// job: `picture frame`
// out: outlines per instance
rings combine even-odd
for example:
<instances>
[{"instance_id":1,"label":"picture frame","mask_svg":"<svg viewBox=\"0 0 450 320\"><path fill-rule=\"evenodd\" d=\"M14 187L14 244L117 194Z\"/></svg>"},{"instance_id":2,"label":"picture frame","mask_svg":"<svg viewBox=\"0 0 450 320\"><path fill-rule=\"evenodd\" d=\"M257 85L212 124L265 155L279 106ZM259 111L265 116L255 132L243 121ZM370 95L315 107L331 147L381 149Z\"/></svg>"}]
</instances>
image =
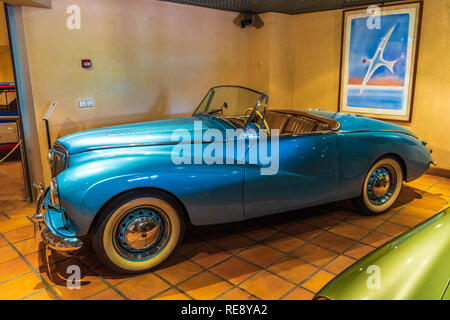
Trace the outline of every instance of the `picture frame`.
<instances>
[{"instance_id":1,"label":"picture frame","mask_svg":"<svg viewBox=\"0 0 450 320\"><path fill-rule=\"evenodd\" d=\"M339 99L338 103L340 112L363 115L373 118L411 122L420 35L423 1L416 1L397 4L391 4L354 9L344 10L342 20L342 32Z\"/></svg>"}]
</instances>

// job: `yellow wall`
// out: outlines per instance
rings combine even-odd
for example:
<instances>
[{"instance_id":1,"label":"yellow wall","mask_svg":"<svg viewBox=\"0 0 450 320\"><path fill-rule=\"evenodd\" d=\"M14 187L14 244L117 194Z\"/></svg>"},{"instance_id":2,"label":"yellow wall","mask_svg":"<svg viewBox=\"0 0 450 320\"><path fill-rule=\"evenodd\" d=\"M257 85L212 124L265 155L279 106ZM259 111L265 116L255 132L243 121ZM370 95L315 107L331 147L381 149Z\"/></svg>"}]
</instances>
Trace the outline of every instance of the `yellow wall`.
<instances>
[{"instance_id":1,"label":"yellow wall","mask_svg":"<svg viewBox=\"0 0 450 320\"><path fill-rule=\"evenodd\" d=\"M292 17L286 15L275 13L260 14L265 26L259 29L250 28L252 45L251 52L251 83L254 88L268 92L270 96L270 106L280 108L289 108L292 104L292 94L294 75L294 53L293 49L294 42L292 36Z\"/></svg>"},{"instance_id":2,"label":"yellow wall","mask_svg":"<svg viewBox=\"0 0 450 320\"><path fill-rule=\"evenodd\" d=\"M254 47L252 59L252 84L269 92L271 99L271 107L275 109L289 108L298 109L318 108L329 111L338 111L342 14L342 10L329 11L290 16L285 16L271 13L260 15L266 24L263 29L254 30L252 39ZM450 38L450 0L424 0L422 27L412 115L412 122L394 122L413 131L422 139L428 142L430 147L434 150L433 157L439 164L439 168L450 169L450 61L448 57Z\"/></svg>"},{"instance_id":3,"label":"yellow wall","mask_svg":"<svg viewBox=\"0 0 450 320\"><path fill-rule=\"evenodd\" d=\"M450 169L450 60L448 56L450 49L450 0L425 0L424 4L421 36L418 59L418 64L411 123L394 122L413 131L434 150L433 158L439 162L438 168ZM342 10L329 11L294 16L292 22L293 29L295 70L293 100L292 108L306 108L311 107L326 110L337 111L338 107L339 74L341 39Z\"/></svg>"},{"instance_id":4,"label":"yellow wall","mask_svg":"<svg viewBox=\"0 0 450 320\"><path fill-rule=\"evenodd\" d=\"M3 7L3 3L0 2L0 82L14 82L14 77L9 45L8 34L5 15Z\"/></svg>"},{"instance_id":5,"label":"yellow wall","mask_svg":"<svg viewBox=\"0 0 450 320\"><path fill-rule=\"evenodd\" d=\"M5 3L13 5L23 5L30 6L41 7L50 8L51 6L51 0L4 0Z\"/></svg>"},{"instance_id":6,"label":"yellow wall","mask_svg":"<svg viewBox=\"0 0 450 320\"><path fill-rule=\"evenodd\" d=\"M336 111L338 98L339 86L339 73L341 42L341 26L342 12L338 10L309 14L294 17L292 22L294 45L294 58L295 62L294 79L293 102L292 107L305 109L310 108L319 108L322 110L329 110Z\"/></svg>"},{"instance_id":7,"label":"yellow wall","mask_svg":"<svg viewBox=\"0 0 450 320\"><path fill-rule=\"evenodd\" d=\"M46 159L47 147L43 117L52 101L57 101L58 105L51 119L52 139L77 131L109 125L151 120L192 113L210 86L222 84L250 85L250 33L233 24L236 13L227 12L149 0L59 0L53 2L53 9L24 8L24 16L37 123L44 167ZM81 8L81 30L66 29L66 7L77 3ZM95 99L95 109L79 109L78 99ZM81 58L92 58L93 70L82 70Z\"/></svg>"},{"instance_id":8,"label":"yellow wall","mask_svg":"<svg viewBox=\"0 0 450 320\"><path fill-rule=\"evenodd\" d=\"M265 24L261 29L248 28L242 29L231 22L237 17L236 13L148 0L54 0L52 10L33 8L23 9L35 107L43 162L45 167L47 149L42 118L53 99L59 103L51 121L53 139L77 131L108 125L150 120L189 114L197 105L208 87L219 84L240 84L267 91L270 95L272 108L318 108L337 112L342 11L338 10L292 16L271 13L260 15ZM425 0L412 123L398 123L409 128L429 143L435 151L434 156L441 168L450 169L450 145L447 132L450 125L448 113L450 75L448 54L449 33L449 0ZM81 30L67 30L66 25L66 8L73 4L81 5ZM78 99L95 99L95 109L78 109ZM81 58L92 58L94 68L88 71L80 68Z\"/></svg>"}]
</instances>

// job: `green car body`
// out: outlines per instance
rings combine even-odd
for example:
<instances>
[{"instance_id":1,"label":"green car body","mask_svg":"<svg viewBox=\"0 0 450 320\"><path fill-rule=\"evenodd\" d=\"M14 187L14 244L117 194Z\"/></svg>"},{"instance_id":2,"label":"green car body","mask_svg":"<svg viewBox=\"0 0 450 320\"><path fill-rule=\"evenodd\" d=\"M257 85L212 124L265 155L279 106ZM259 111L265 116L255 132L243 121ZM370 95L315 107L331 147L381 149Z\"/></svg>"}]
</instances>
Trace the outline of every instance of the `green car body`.
<instances>
[{"instance_id":1,"label":"green car body","mask_svg":"<svg viewBox=\"0 0 450 320\"><path fill-rule=\"evenodd\" d=\"M389 242L354 264L330 282L317 294L316 298L324 298L334 300L450 300L450 207L409 231Z\"/></svg>"}]
</instances>

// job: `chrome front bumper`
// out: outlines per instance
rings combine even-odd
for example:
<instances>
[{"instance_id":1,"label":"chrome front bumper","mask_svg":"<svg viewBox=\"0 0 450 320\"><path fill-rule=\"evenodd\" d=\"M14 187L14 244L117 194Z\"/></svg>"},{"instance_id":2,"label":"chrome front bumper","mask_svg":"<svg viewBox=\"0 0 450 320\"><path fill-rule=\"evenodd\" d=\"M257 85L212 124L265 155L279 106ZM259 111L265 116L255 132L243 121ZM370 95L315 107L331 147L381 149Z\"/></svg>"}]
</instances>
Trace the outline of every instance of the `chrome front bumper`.
<instances>
[{"instance_id":1,"label":"chrome front bumper","mask_svg":"<svg viewBox=\"0 0 450 320\"><path fill-rule=\"evenodd\" d=\"M42 230L41 235L44 242L47 246L54 250L61 251L72 251L77 250L81 248L84 243L74 235L69 237L67 234L60 234L60 232L54 230L54 225L50 220L49 222L50 217L48 205L48 188L41 196L38 202L37 210L35 215L31 219L35 225L35 232L38 230Z\"/></svg>"}]
</instances>

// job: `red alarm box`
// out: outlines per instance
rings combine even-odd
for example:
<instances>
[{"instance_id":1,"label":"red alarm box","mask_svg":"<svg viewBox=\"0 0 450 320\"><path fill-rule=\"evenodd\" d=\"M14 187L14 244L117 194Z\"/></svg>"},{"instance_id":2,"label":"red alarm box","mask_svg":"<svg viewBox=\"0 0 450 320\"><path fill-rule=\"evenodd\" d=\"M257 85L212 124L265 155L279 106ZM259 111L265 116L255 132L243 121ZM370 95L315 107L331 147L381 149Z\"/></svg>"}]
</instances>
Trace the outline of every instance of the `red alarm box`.
<instances>
[{"instance_id":1,"label":"red alarm box","mask_svg":"<svg viewBox=\"0 0 450 320\"><path fill-rule=\"evenodd\" d=\"M81 60L82 66L82 68L86 69L90 69L92 67L92 63L90 59L83 59Z\"/></svg>"}]
</instances>

